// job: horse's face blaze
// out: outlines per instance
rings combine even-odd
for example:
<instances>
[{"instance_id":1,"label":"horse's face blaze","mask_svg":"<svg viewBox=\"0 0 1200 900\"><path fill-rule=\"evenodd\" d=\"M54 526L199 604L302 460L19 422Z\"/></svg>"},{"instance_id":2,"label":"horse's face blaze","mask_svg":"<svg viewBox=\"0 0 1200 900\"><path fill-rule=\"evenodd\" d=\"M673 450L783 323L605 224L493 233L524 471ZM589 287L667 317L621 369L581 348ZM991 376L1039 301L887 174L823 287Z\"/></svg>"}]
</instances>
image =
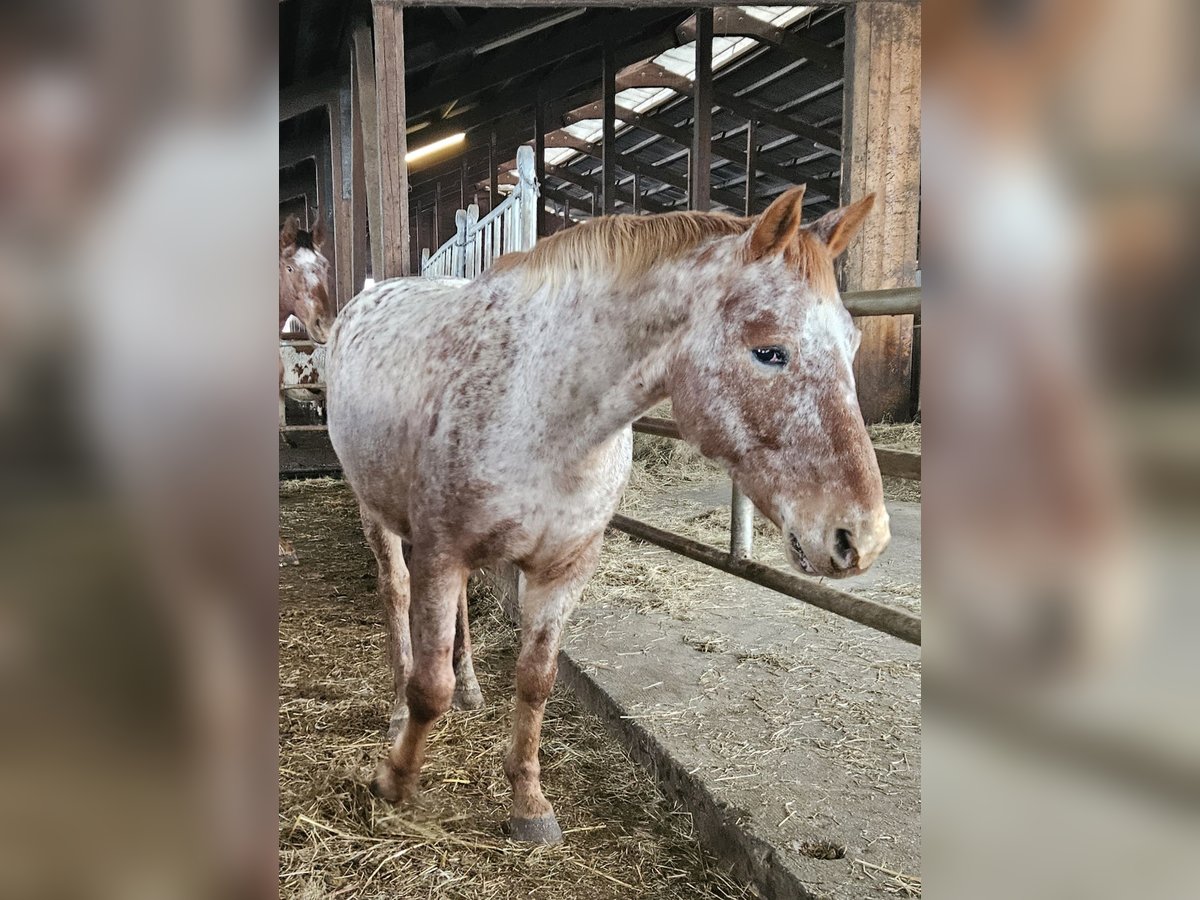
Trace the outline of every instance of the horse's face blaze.
<instances>
[{"instance_id":1,"label":"horse's face blaze","mask_svg":"<svg viewBox=\"0 0 1200 900\"><path fill-rule=\"evenodd\" d=\"M748 236L743 259L718 275L725 288L719 314L699 323L680 351L672 386L673 411L685 434L699 443L703 453L726 463L739 487L781 530L788 558L796 568L809 574L838 577L864 571L886 547L890 533L879 470L857 400L852 364L861 337L837 292L832 260L849 239L836 226L859 211L851 205L806 228L799 227L799 197L792 198L796 208L786 210L791 219L772 217L783 196ZM763 227L780 229L778 234L759 234Z\"/></svg>"}]
</instances>

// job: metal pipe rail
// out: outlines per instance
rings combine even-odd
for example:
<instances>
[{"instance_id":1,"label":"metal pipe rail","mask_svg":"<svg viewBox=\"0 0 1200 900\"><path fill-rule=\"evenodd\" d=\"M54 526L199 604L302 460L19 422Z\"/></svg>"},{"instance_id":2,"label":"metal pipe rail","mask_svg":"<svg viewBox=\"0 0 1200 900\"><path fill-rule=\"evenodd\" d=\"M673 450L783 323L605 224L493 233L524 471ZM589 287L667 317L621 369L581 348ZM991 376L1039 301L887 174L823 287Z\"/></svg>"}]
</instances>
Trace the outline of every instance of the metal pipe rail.
<instances>
[{"instance_id":1,"label":"metal pipe rail","mask_svg":"<svg viewBox=\"0 0 1200 900\"><path fill-rule=\"evenodd\" d=\"M913 480L921 480L921 455L917 453L876 447L875 452L882 474ZM670 439L682 439L677 423L671 419L655 417L641 417L633 421L632 427L636 431Z\"/></svg>"},{"instance_id":2,"label":"metal pipe rail","mask_svg":"<svg viewBox=\"0 0 1200 900\"><path fill-rule=\"evenodd\" d=\"M905 288L842 293L843 304L852 315L858 317L908 315L921 315L921 287Z\"/></svg>"},{"instance_id":3,"label":"metal pipe rail","mask_svg":"<svg viewBox=\"0 0 1200 900\"><path fill-rule=\"evenodd\" d=\"M609 521L611 526L639 539L828 611L850 620L916 645L921 644L921 618L907 611L870 600L748 560L736 558L716 547L678 535L633 518L618 514Z\"/></svg>"}]
</instances>

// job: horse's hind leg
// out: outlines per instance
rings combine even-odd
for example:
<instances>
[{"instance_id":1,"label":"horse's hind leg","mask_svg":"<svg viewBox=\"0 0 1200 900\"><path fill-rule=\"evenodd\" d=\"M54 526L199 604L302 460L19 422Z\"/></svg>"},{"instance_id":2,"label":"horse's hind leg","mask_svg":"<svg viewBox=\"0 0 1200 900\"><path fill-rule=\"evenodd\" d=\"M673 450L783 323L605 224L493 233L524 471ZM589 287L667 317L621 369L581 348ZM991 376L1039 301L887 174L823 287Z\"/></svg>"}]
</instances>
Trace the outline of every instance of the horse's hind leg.
<instances>
[{"instance_id":1,"label":"horse's hind leg","mask_svg":"<svg viewBox=\"0 0 1200 900\"><path fill-rule=\"evenodd\" d=\"M453 662L457 600L466 582L468 572L464 567L445 556L415 548L413 559L413 601L410 618L412 632L413 666L406 692L409 714L402 730L378 768L371 785L372 792L386 800L397 802L410 798L417 790L419 772L424 760L427 737L437 719L449 709L455 685Z\"/></svg>"},{"instance_id":2,"label":"horse's hind leg","mask_svg":"<svg viewBox=\"0 0 1200 900\"><path fill-rule=\"evenodd\" d=\"M453 664L456 682L452 703L455 708L469 710L481 708L483 704L483 697L474 670L467 607L467 586L464 581L458 600L453 658Z\"/></svg>"},{"instance_id":3,"label":"horse's hind leg","mask_svg":"<svg viewBox=\"0 0 1200 900\"><path fill-rule=\"evenodd\" d=\"M388 728L388 739L393 739L399 734L408 715L406 691L412 667L412 652L409 621L410 589L409 573L403 557L401 536L387 530L364 509L361 512L365 536L376 558L378 569L378 590L388 634L388 654L393 673L393 705Z\"/></svg>"},{"instance_id":4,"label":"horse's hind leg","mask_svg":"<svg viewBox=\"0 0 1200 900\"><path fill-rule=\"evenodd\" d=\"M522 605L522 644L516 667L516 695L512 744L505 760L504 769L513 789L513 804L507 830L515 840L539 843L557 843L563 839L552 806L543 794L540 784L539 748L544 710L556 678L559 644L563 628L598 560L601 536L597 535L591 543L551 571L527 570L526 591Z\"/></svg>"}]
</instances>

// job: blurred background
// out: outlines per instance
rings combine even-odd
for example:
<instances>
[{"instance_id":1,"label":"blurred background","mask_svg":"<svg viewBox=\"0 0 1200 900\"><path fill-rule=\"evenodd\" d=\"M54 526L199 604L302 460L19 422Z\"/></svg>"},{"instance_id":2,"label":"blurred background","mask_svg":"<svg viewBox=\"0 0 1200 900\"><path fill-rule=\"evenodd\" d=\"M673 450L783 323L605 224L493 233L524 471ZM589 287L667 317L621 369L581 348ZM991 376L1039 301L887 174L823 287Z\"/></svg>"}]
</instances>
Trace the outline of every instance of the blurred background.
<instances>
[{"instance_id":1,"label":"blurred background","mask_svg":"<svg viewBox=\"0 0 1200 900\"><path fill-rule=\"evenodd\" d=\"M1195 4L1163 0L1132 4L1099 0L925 0L923 7L923 249L925 256L923 402L926 415L924 555L926 638L923 648L924 878L931 897L1182 897L1195 893L1186 860L1200 835L1200 720L1194 714L1200 670L1195 651L1200 432L1196 395L1200 314L1194 285L1200 138L1197 97Z\"/></svg>"},{"instance_id":2,"label":"blurred background","mask_svg":"<svg viewBox=\"0 0 1200 900\"><path fill-rule=\"evenodd\" d=\"M0 10L0 533L0 894L22 898L275 895L277 403L269 306L278 223L277 1L273 0L12 0ZM1184 0L924 0L921 421L925 423L925 889L931 897L1190 897L1190 857L1200 838L1200 655L1196 654L1200 478L1200 309L1194 292L1200 152L1195 5Z\"/></svg>"}]
</instances>

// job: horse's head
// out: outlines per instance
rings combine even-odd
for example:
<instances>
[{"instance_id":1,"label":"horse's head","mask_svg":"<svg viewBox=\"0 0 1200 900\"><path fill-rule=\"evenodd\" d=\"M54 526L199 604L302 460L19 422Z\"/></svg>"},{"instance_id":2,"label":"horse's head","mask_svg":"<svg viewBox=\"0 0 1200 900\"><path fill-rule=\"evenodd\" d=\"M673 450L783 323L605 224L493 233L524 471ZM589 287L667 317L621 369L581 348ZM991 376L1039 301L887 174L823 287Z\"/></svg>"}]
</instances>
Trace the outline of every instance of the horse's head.
<instances>
[{"instance_id":1,"label":"horse's head","mask_svg":"<svg viewBox=\"0 0 1200 900\"><path fill-rule=\"evenodd\" d=\"M800 226L804 188L796 188L780 196L730 251L715 246L701 257L699 264L717 267L710 277L722 286L718 305L694 322L680 346L669 380L674 412L684 435L699 444L703 453L727 464L738 487L782 530L788 558L795 567L808 574L841 577L866 570L890 541L889 517L884 504L881 476L857 400L852 364L861 337L841 301L836 285L833 262L853 238L873 203L873 195L827 215L806 227ZM709 275L697 270L697 281Z\"/></svg>"},{"instance_id":2,"label":"horse's head","mask_svg":"<svg viewBox=\"0 0 1200 900\"><path fill-rule=\"evenodd\" d=\"M321 251L324 241L324 227L319 217L313 232L301 230L296 216L289 216L280 233L280 269L279 276L281 321L289 314L295 315L302 323L313 341L323 344L327 339L337 311L328 289L329 262Z\"/></svg>"}]
</instances>

